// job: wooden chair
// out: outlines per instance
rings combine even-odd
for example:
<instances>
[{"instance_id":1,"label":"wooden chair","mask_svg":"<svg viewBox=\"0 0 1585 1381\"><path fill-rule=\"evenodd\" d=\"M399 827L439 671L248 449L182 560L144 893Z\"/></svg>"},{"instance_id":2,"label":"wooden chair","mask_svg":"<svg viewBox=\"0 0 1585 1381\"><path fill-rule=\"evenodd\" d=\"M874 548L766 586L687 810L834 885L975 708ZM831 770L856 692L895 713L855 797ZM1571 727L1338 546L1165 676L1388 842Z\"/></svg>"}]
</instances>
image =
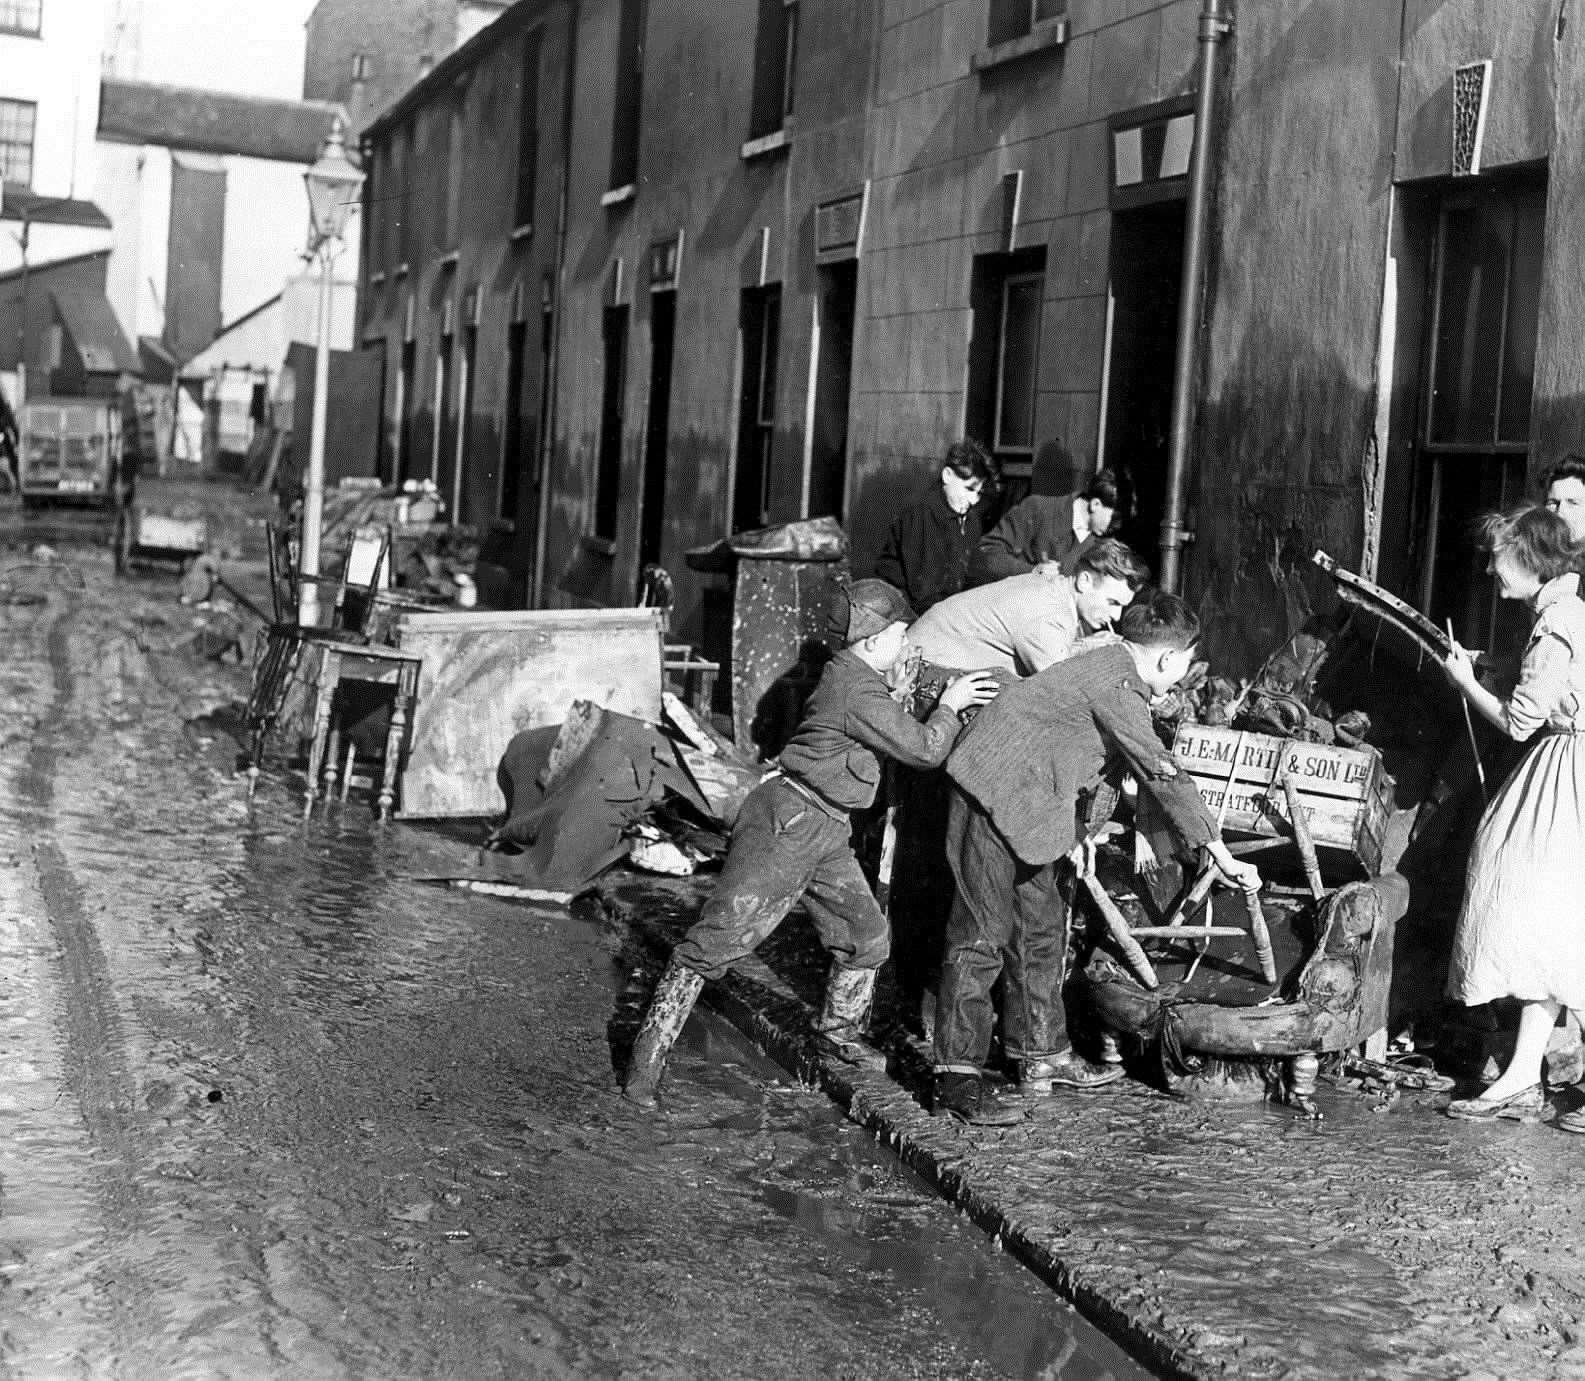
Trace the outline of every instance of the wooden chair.
<instances>
[{"instance_id":1,"label":"wooden chair","mask_svg":"<svg viewBox=\"0 0 1585 1381\"><path fill-rule=\"evenodd\" d=\"M658 607L664 611L663 638L663 679L674 683L681 699L692 708L708 715L712 710L720 663L703 657L691 644L668 639L674 588L672 577L663 567L652 563L644 568L640 580L639 607Z\"/></svg>"}]
</instances>

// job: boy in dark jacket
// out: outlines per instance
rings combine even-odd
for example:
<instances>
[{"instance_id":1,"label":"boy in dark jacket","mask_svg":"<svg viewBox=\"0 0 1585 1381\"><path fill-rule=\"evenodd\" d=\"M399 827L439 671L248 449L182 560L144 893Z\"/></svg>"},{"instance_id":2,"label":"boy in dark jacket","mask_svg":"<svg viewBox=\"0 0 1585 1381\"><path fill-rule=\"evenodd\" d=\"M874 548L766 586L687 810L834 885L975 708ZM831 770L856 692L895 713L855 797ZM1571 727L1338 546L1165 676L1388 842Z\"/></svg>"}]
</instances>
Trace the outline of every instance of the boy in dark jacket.
<instances>
[{"instance_id":1,"label":"boy in dark jacket","mask_svg":"<svg viewBox=\"0 0 1585 1381\"><path fill-rule=\"evenodd\" d=\"M1062 998L1067 946L1066 906L1055 882L1055 864L1083 845L1077 807L1082 796L1125 765L1154 796L1186 851L1204 847L1229 881L1243 888L1259 887L1259 872L1231 856L1196 788L1155 735L1148 705L1183 679L1194 659L1199 622L1182 600L1158 591L1137 600L1113 626L1122 641L1072 658L1005 689L968 727L947 762L952 785L946 849L958 889L948 924L934 1040L935 1110L969 1122L1002 1125L1019 1120L1023 1113L996 1102L982 1082L982 1067L990 1052L993 985L1002 978L1005 1045L1025 1092L1049 1092L1054 1084L1088 1090L1120 1078L1121 1068L1092 1063L1072 1051Z\"/></svg>"},{"instance_id":2,"label":"boy in dark jacket","mask_svg":"<svg viewBox=\"0 0 1585 1381\"><path fill-rule=\"evenodd\" d=\"M913 616L900 592L883 581L866 578L837 593L831 623L846 645L827 666L775 771L748 796L740 810L718 884L660 979L636 1039L624 1094L639 1105L652 1107L664 1064L707 978L718 978L771 934L801 897L832 960L816 1041L826 1053L853 1064L884 1063L861 1039L878 971L889 955L889 928L850 846L850 813L873 804L885 756L918 768L938 766L960 732L959 710L987 703L997 691L990 674L975 671L950 681L928 721L920 723L893 697L884 677L907 653L906 629Z\"/></svg>"},{"instance_id":3,"label":"boy in dark jacket","mask_svg":"<svg viewBox=\"0 0 1585 1381\"><path fill-rule=\"evenodd\" d=\"M973 439L963 439L949 447L942 466L939 485L925 499L902 510L893 521L873 574L900 589L916 613L923 614L941 599L959 593L965 586L970 558L983 537L983 499L999 487L1000 468L992 456Z\"/></svg>"}]
</instances>

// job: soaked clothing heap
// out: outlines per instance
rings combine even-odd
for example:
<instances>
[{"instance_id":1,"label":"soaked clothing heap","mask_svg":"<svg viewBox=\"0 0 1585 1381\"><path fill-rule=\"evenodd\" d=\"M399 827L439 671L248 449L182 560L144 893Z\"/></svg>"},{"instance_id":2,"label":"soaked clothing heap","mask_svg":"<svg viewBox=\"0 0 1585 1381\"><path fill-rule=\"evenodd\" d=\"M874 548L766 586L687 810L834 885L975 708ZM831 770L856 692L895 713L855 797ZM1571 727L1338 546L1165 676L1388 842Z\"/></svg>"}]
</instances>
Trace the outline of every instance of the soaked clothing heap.
<instances>
[{"instance_id":1,"label":"soaked clothing heap","mask_svg":"<svg viewBox=\"0 0 1585 1381\"><path fill-rule=\"evenodd\" d=\"M1124 766L1149 786L1186 852L1216 840L1218 829L1192 781L1180 771L1152 729L1148 689L1139 678L1127 647L1112 644L1071 659L1002 691L965 731L946 766L953 785L948 828L948 859L958 888L950 914L935 1033L935 1068L942 1073L977 1074L988 1059L993 1019L991 992L999 976L1004 988L1003 1030L1008 1057L1028 1061L1053 1058L1069 1047L1062 993L1067 948L1066 905L1055 883L1055 863L1081 840L1080 799Z\"/></svg>"},{"instance_id":2,"label":"soaked clothing heap","mask_svg":"<svg viewBox=\"0 0 1585 1381\"><path fill-rule=\"evenodd\" d=\"M780 770L751 793L739 814L721 876L698 921L675 951L674 959L707 978L719 977L768 937L802 896L824 945L838 963L850 968L877 969L889 955L889 927L851 848L849 812L872 805L881 779L883 756L920 769L944 762L961 726L954 713L938 707L922 724L893 699L883 678L849 649L838 653L827 666L798 727L780 756Z\"/></svg>"},{"instance_id":3,"label":"soaked clothing heap","mask_svg":"<svg viewBox=\"0 0 1585 1381\"><path fill-rule=\"evenodd\" d=\"M1448 995L1471 1007L1506 996L1585 1009L1585 711L1585 604L1579 597L1580 576L1570 573L1547 583L1535 600L1539 615L1525 651L1519 683L1504 707L1506 732L1516 741L1532 740L1528 750L1485 810L1474 843L1448 980Z\"/></svg>"}]
</instances>

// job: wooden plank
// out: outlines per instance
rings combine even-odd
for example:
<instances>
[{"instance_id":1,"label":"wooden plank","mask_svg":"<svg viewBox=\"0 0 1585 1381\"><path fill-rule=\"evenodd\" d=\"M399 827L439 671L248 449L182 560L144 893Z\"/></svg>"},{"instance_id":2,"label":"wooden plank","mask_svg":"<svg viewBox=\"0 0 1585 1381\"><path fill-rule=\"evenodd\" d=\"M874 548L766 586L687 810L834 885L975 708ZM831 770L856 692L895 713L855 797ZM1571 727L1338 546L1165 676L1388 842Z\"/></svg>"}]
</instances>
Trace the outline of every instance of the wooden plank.
<instances>
[{"instance_id":1,"label":"wooden plank","mask_svg":"<svg viewBox=\"0 0 1585 1381\"><path fill-rule=\"evenodd\" d=\"M577 700L657 724L661 711L662 612L651 607L598 610L408 613L396 620L396 644L423 657L408 755L401 782L401 818L434 818L489 815L503 808L495 771L512 737L526 729L562 724Z\"/></svg>"},{"instance_id":2,"label":"wooden plank","mask_svg":"<svg viewBox=\"0 0 1585 1381\"><path fill-rule=\"evenodd\" d=\"M1232 769L1234 783L1265 788L1276 774L1279 756L1284 770L1291 774L1302 792L1359 800L1371 795L1383 774L1378 753L1373 749L1355 749L1286 740L1273 736L1187 723L1179 728L1173 752L1180 765L1196 776L1207 775L1225 781Z\"/></svg>"}]
</instances>

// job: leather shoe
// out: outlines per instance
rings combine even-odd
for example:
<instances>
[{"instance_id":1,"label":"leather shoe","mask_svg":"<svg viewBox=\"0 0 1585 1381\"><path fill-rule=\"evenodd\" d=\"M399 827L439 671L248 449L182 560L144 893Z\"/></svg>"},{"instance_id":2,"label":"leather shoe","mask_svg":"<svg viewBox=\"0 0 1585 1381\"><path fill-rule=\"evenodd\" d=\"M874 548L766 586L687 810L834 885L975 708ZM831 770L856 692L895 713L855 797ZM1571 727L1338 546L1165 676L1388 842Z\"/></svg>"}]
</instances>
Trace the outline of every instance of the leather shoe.
<instances>
[{"instance_id":1,"label":"leather shoe","mask_svg":"<svg viewBox=\"0 0 1585 1381\"><path fill-rule=\"evenodd\" d=\"M931 1113L935 1116L950 1115L967 1124L979 1126L1012 1126L1024 1121L1024 1112L1001 1101L995 1092L987 1088L981 1076L965 1073L943 1073L936 1077Z\"/></svg>"},{"instance_id":2,"label":"leather shoe","mask_svg":"<svg viewBox=\"0 0 1585 1381\"><path fill-rule=\"evenodd\" d=\"M1034 1094L1051 1093L1055 1085L1085 1090L1099 1088L1116 1082L1125 1076L1121 1065L1092 1062L1069 1050L1050 1060L1023 1061L1020 1067L1019 1087L1023 1092Z\"/></svg>"}]
</instances>

